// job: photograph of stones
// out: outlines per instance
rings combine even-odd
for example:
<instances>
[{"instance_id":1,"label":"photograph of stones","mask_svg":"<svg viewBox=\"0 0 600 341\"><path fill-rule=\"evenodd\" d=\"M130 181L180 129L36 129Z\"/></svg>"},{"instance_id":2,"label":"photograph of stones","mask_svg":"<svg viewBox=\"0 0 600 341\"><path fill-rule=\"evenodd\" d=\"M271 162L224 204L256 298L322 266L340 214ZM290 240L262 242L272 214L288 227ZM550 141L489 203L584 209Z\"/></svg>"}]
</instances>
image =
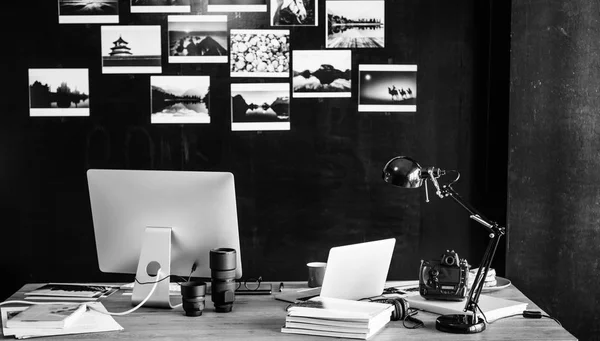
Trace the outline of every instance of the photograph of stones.
<instances>
[{"instance_id":1,"label":"photograph of stones","mask_svg":"<svg viewBox=\"0 0 600 341\"><path fill-rule=\"evenodd\" d=\"M275 130L290 130L290 96L289 83L242 83L244 84L233 83L231 86L231 93L232 101L231 105L232 125L232 131L252 131Z\"/></svg>"},{"instance_id":2,"label":"photograph of stones","mask_svg":"<svg viewBox=\"0 0 600 341\"><path fill-rule=\"evenodd\" d=\"M102 72L106 74L123 73L162 73L161 50L161 27L158 25L146 25L142 26L130 25L118 25L114 26L101 26L101 33Z\"/></svg>"},{"instance_id":3,"label":"photograph of stones","mask_svg":"<svg viewBox=\"0 0 600 341\"><path fill-rule=\"evenodd\" d=\"M226 15L182 15L178 16L168 16L169 63L227 63L229 54L227 40L228 36Z\"/></svg>"},{"instance_id":4,"label":"photograph of stones","mask_svg":"<svg viewBox=\"0 0 600 341\"><path fill-rule=\"evenodd\" d=\"M417 89L417 65L365 64L359 65L359 87L358 112L414 112L418 109L416 107Z\"/></svg>"},{"instance_id":5,"label":"photograph of stones","mask_svg":"<svg viewBox=\"0 0 600 341\"><path fill-rule=\"evenodd\" d=\"M318 11L317 0L271 0L270 5L270 14L271 26L318 26Z\"/></svg>"},{"instance_id":6,"label":"photograph of stones","mask_svg":"<svg viewBox=\"0 0 600 341\"><path fill-rule=\"evenodd\" d=\"M293 68L293 98L299 98L341 97L351 97L351 50L295 50L292 52Z\"/></svg>"},{"instance_id":7,"label":"photograph of stones","mask_svg":"<svg viewBox=\"0 0 600 341\"><path fill-rule=\"evenodd\" d=\"M325 30L326 48L384 48L385 44L385 29L384 25L385 15L385 1L381 0L326 0L326 28Z\"/></svg>"},{"instance_id":8,"label":"photograph of stones","mask_svg":"<svg viewBox=\"0 0 600 341\"><path fill-rule=\"evenodd\" d=\"M151 76L151 123L181 124L192 123L210 123L209 102L210 80L210 76Z\"/></svg>"},{"instance_id":9,"label":"photograph of stones","mask_svg":"<svg viewBox=\"0 0 600 341\"><path fill-rule=\"evenodd\" d=\"M65 117L80 116L89 116L90 112L89 73L88 69L82 69L56 68L52 69L28 69L29 83L30 117L43 116Z\"/></svg>"},{"instance_id":10,"label":"photograph of stones","mask_svg":"<svg viewBox=\"0 0 600 341\"><path fill-rule=\"evenodd\" d=\"M190 0L130 0L131 4L131 12L134 13L187 13L191 12L191 7Z\"/></svg>"},{"instance_id":11,"label":"photograph of stones","mask_svg":"<svg viewBox=\"0 0 600 341\"><path fill-rule=\"evenodd\" d=\"M274 77L285 78L290 76L290 30L236 30L232 29L230 32L230 51L231 77Z\"/></svg>"},{"instance_id":12,"label":"photograph of stones","mask_svg":"<svg viewBox=\"0 0 600 341\"><path fill-rule=\"evenodd\" d=\"M59 7L58 11L60 24L79 23L119 23L118 10L118 0L87 0L83 1L79 0L58 0Z\"/></svg>"}]
</instances>

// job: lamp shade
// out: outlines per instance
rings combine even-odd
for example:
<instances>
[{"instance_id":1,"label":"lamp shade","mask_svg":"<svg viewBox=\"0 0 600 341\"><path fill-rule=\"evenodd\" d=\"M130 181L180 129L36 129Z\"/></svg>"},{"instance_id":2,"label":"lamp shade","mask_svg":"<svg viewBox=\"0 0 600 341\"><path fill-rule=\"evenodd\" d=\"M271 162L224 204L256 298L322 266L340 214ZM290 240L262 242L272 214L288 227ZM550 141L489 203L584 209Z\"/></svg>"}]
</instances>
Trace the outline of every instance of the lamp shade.
<instances>
[{"instance_id":1,"label":"lamp shade","mask_svg":"<svg viewBox=\"0 0 600 341\"><path fill-rule=\"evenodd\" d=\"M384 181L393 185L406 188L417 188L421 186L423 182L421 175L421 166L416 161L409 157L403 156L397 156L388 161L384 167L382 175Z\"/></svg>"}]
</instances>

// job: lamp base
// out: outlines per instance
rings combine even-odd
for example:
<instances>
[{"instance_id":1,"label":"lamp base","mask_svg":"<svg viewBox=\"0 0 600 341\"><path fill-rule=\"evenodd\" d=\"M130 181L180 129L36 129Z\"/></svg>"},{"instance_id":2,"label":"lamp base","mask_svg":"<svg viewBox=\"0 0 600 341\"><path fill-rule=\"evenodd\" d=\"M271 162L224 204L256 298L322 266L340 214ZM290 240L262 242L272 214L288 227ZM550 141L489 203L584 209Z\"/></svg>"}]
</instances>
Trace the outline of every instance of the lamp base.
<instances>
[{"instance_id":1,"label":"lamp base","mask_svg":"<svg viewBox=\"0 0 600 341\"><path fill-rule=\"evenodd\" d=\"M473 314L451 314L449 315L442 315L436 319L436 329L444 332L462 334L470 334L482 332L486 327L484 320L481 318L477 317L477 321L473 321Z\"/></svg>"}]
</instances>

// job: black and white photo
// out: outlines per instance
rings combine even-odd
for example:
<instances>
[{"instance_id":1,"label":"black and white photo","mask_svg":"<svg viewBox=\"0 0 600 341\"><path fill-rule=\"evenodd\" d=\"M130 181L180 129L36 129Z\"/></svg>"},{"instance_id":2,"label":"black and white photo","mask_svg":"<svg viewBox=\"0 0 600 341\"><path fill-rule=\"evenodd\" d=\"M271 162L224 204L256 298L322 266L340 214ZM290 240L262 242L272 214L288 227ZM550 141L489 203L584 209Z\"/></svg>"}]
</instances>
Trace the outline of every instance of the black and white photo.
<instances>
[{"instance_id":1,"label":"black and white photo","mask_svg":"<svg viewBox=\"0 0 600 341\"><path fill-rule=\"evenodd\" d=\"M351 55L351 50L294 50L292 54L293 66L293 98L351 97L351 70L352 64Z\"/></svg>"},{"instance_id":2,"label":"black and white photo","mask_svg":"<svg viewBox=\"0 0 600 341\"><path fill-rule=\"evenodd\" d=\"M210 123L209 101L210 93L210 76L151 76L151 124L169 124Z\"/></svg>"},{"instance_id":3,"label":"black and white photo","mask_svg":"<svg viewBox=\"0 0 600 341\"><path fill-rule=\"evenodd\" d=\"M359 91L358 112L416 112L417 84L417 65L409 64L405 65L375 64L361 64L359 67Z\"/></svg>"},{"instance_id":4,"label":"black and white photo","mask_svg":"<svg viewBox=\"0 0 600 341\"><path fill-rule=\"evenodd\" d=\"M29 69L29 91L30 113L30 117L41 117L45 116L54 117L90 116L89 69L71 68L51 68L49 69Z\"/></svg>"},{"instance_id":5,"label":"black and white photo","mask_svg":"<svg viewBox=\"0 0 600 341\"><path fill-rule=\"evenodd\" d=\"M270 0L270 18L271 26L318 26L318 4L317 0Z\"/></svg>"},{"instance_id":6,"label":"black and white photo","mask_svg":"<svg viewBox=\"0 0 600 341\"><path fill-rule=\"evenodd\" d=\"M231 90L232 131L255 131L278 130L290 130L290 98L289 83L232 83Z\"/></svg>"},{"instance_id":7,"label":"black and white photo","mask_svg":"<svg viewBox=\"0 0 600 341\"><path fill-rule=\"evenodd\" d=\"M326 0L326 48L385 48L385 1L381 0Z\"/></svg>"},{"instance_id":8,"label":"black and white photo","mask_svg":"<svg viewBox=\"0 0 600 341\"><path fill-rule=\"evenodd\" d=\"M118 23L119 21L118 0L58 0L58 4L59 24L97 23Z\"/></svg>"},{"instance_id":9,"label":"black and white photo","mask_svg":"<svg viewBox=\"0 0 600 341\"><path fill-rule=\"evenodd\" d=\"M230 63L231 77L270 77L287 78L290 74L290 30L231 30L230 32L230 53L231 51Z\"/></svg>"},{"instance_id":10,"label":"black and white photo","mask_svg":"<svg viewBox=\"0 0 600 341\"><path fill-rule=\"evenodd\" d=\"M161 31L160 26L156 25L140 26L133 25L125 26L122 25L118 26L101 26L102 71L106 74L123 73L162 73L161 52Z\"/></svg>"},{"instance_id":11,"label":"black and white photo","mask_svg":"<svg viewBox=\"0 0 600 341\"><path fill-rule=\"evenodd\" d=\"M191 7L190 0L130 0L131 6L131 13L187 13L191 12Z\"/></svg>"},{"instance_id":12,"label":"black and white photo","mask_svg":"<svg viewBox=\"0 0 600 341\"><path fill-rule=\"evenodd\" d=\"M207 9L208 12L267 12L267 0L208 0Z\"/></svg>"},{"instance_id":13,"label":"black and white photo","mask_svg":"<svg viewBox=\"0 0 600 341\"><path fill-rule=\"evenodd\" d=\"M228 63L228 46L227 15L182 15L180 16L168 16L169 61L169 63Z\"/></svg>"}]
</instances>

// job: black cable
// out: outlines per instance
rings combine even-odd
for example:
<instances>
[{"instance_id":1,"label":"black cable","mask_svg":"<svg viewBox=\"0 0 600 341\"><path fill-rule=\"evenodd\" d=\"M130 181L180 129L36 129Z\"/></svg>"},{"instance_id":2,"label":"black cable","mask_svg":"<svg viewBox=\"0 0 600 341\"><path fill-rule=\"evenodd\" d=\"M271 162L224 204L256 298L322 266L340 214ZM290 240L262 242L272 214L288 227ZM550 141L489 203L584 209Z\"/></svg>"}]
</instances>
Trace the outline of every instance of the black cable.
<instances>
[{"instance_id":1,"label":"black cable","mask_svg":"<svg viewBox=\"0 0 600 341\"><path fill-rule=\"evenodd\" d=\"M169 275L157 281L149 282L141 282L136 278L135 277L135 281L137 284L144 285L150 284L159 283L171 277L180 277L178 278L183 279L183 282L187 281L183 277L176 275ZM181 285L181 283L176 281L177 284Z\"/></svg>"}]
</instances>

